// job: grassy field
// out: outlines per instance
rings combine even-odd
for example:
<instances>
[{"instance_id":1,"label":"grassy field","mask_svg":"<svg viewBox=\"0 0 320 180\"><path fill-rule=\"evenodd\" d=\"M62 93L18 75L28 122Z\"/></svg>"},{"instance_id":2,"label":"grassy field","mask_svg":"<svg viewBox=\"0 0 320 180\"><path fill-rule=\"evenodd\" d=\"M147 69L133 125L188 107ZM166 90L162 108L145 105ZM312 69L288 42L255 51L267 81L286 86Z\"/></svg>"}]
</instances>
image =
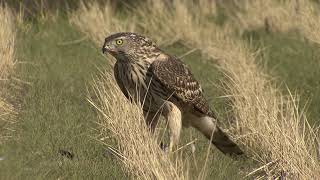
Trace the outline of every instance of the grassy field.
<instances>
[{"instance_id":1,"label":"grassy field","mask_svg":"<svg viewBox=\"0 0 320 180\"><path fill-rule=\"evenodd\" d=\"M88 96L95 98L91 85L96 75L100 74L99 70L109 70L108 61L101 53L100 41L80 32L79 28L69 23L69 17L63 13L52 17L27 20L18 26L16 42L16 57L21 64L17 67L15 75L28 84L23 86L21 104L21 109L17 117L14 136L11 140L0 146L0 155L3 159L0 163L0 179L126 179L131 176L123 167L118 159L106 151L106 147L99 140L107 137L100 131L101 116L87 100ZM246 32L240 38L251 44L256 48L262 48L261 59L258 63L264 66L269 75L273 77L285 95L287 95L287 87L301 96L301 107L307 104L306 114L311 124L319 125L320 85L320 46L309 42L296 33L273 33L259 29ZM193 49L178 41L169 45L163 43L162 48L168 52L177 56L183 56L183 60L189 65L197 78L201 83L213 108L221 119L227 119L231 108L228 100L225 96L224 88L221 82L225 80L225 74L218 64L217 59L210 58L198 48L189 53ZM241 160L235 161L214 149L210 149L209 157L206 157L207 147L207 141L199 134L192 130L193 137L198 139L196 152L198 157L194 160L186 148L184 158L196 163L190 163L190 179L198 178L198 173L206 158L208 164L206 179L241 179L250 172L261 165L250 160ZM187 143L189 139L190 129L183 130L183 139L181 144ZM72 158L62 155L62 151L71 153ZM113 139L106 141L112 145L116 144Z\"/></svg>"},{"instance_id":2,"label":"grassy field","mask_svg":"<svg viewBox=\"0 0 320 180\"><path fill-rule=\"evenodd\" d=\"M31 83L30 87L26 87L26 93L23 98L22 110L19 116L17 125L15 138L5 146L1 146L1 154L6 159L1 162L1 179L33 179L36 177L40 179L50 178L55 179L62 178L87 179L91 177L98 177L102 178L113 177L121 177L121 169L117 168L117 164L109 156L105 156L104 148L95 139L96 134L95 131L97 116L95 112L86 100L87 94L87 85L92 79L97 70L96 66L103 65L104 60L100 54L100 50L93 46L91 42L85 41L77 44L65 45L59 45L66 42L81 38L81 34L73 29L65 18L59 18L55 21L40 22L30 22L30 29L25 32L19 31L17 53L19 60L25 62L25 65L20 66L18 74L23 80ZM74 159L70 160L59 155L59 150L71 151L74 155Z\"/></svg>"},{"instance_id":3,"label":"grassy field","mask_svg":"<svg viewBox=\"0 0 320 180\"><path fill-rule=\"evenodd\" d=\"M98 117L93 108L86 99L88 95L87 90L93 78L98 72L98 68L103 69L106 65L106 61L101 54L100 49L87 39L73 45L72 41L83 38L84 35L76 31L65 18L59 17L55 21L51 20L44 22L27 22L31 27L27 32L19 31L17 53L19 60L26 64L20 67L18 74L23 80L32 83L26 89L26 93L23 98L22 111L19 116L16 128L16 136L5 146L1 146L1 155L6 159L1 162L1 177L5 179L32 179L36 177L40 179L47 178L57 179L62 178L71 179L103 178L126 179L114 157L104 151L104 146L98 143L95 129L98 121ZM190 66L200 65L195 70L197 77L202 81L205 88L215 104L219 105L219 98L213 96L218 90L212 86L213 82L218 82L219 73L198 59L199 53L194 53L184 58ZM211 157L215 167L211 173L214 177L219 174L222 178L228 176L228 170L234 172L238 166L228 158L222 157ZM183 55L188 50L177 43L177 45L165 48L170 52ZM58 154L59 150L65 150L74 153L73 161ZM205 72L211 72L213 76L207 76ZM203 140L203 145L207 142ZM224 163L220 163L222 158ZM222 171L226 173L218 173Z\"/></svg>"},{"instance_id":4,"label":"grassy field","mask_svg":"<svg viewBox=\"0 0 320 180\"><path fill-rule=\"evenodd\" d=\"M320 80L316 77L320 77L320 70L319 72L320 64L319 60L320 58L320 45L303 40L299 34L295 33L268 33L262 30L258 30L254 31L248 32L244 35L244 38L253 43L256 47L265 48L262 54L263 58L263 62L261 62L268 70L285 92L287 88L301 95L301 106L307 105L308 110L308 116L310 120L310 123L319 125L320 118L320 112L318 106L320 103Z\"/></svg>"}]
</instances>

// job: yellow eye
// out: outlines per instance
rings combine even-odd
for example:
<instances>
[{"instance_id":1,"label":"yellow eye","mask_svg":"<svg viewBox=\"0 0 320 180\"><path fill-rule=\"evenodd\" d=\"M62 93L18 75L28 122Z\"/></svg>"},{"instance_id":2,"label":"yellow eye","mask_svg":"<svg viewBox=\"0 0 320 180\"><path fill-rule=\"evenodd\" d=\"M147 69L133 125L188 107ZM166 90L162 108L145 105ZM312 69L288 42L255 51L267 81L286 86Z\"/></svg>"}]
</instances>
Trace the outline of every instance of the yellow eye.
<instances>
[{"instance_id":1,"label":"yellow eye","mask_svg":"<svg viewBox=\"0 0 320 180\"><path fill-rule=\"evenodd\" d=\"M122 39L118 39L117 41L116 39L116 44L118 45L122 45L123 44L123 40Z\"/></svg>"}]
</instances>

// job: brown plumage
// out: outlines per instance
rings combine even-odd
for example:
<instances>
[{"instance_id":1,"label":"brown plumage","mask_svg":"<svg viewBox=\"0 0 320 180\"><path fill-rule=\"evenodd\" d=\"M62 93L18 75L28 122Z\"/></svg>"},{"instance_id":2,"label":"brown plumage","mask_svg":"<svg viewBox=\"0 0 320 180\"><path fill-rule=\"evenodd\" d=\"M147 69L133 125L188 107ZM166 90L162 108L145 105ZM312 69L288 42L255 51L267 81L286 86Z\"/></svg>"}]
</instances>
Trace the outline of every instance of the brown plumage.
<instances>
[{"instance_id":1,"label":"brown plumage","mask_svg":"<svg viewBox=\"0 0 320 180\"><path fill-rule=\"evenodd\" d=\"M195 79L190 70L182 61L175 57L168 55L157 47L152 41L145 37L134 33L118 33L107 37L103 46L103 53L107 52L114 56L117 60L114 69L115 78L121 90L128 99L142 105L147 124L154 130L160 115L164 116L168 123L170 138L170 142L169 149L171 150L178 142L182 125L186 127L192 126L201 132L220 150L226 154L237 155L244 154L241 150L216 124L217 120L210 108L208 103L203 94L203 90L197 80Z\"/></svg>"}]
</instances>

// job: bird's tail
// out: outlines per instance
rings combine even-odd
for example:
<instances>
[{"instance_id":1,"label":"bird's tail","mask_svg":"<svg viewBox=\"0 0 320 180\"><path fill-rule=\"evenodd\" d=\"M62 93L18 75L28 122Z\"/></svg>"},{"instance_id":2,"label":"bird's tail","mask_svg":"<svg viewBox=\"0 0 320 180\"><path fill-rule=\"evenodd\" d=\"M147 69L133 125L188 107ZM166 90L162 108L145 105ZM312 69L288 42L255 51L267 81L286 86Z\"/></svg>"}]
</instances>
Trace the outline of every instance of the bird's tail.
<instances>
[{"instance_id":1,"label":"bird's tail","mask_svg":"<svg viewBox=\"0 0 320 180\"><path fill-rule=\"evenodd\" d=\"M234 155L242 155L243 153L243 152L236 143L231 140L226 133L224 133L217 125L216 128L214 132L213 133L211 141L219 150L225 154Z\"/></svg>"},{"instance_id":2,"label":"bird's tail","mask_svg":"<svg viewBox=\"0 0 320 180\"><path fill-rule=\"evenodd\" d=\"M216 124L213 120L213 118L206 116L208 117L203 117L199 119L198 120L197 122L193 123L193 126L204 134L207 138L211 140L212 144L214 144L216 147L218 149L225 154L233 156L236 155L241 155L244 153L243 152L236 143L231 140L226 133L223 132Z\"/></svg>"}]
</instances>

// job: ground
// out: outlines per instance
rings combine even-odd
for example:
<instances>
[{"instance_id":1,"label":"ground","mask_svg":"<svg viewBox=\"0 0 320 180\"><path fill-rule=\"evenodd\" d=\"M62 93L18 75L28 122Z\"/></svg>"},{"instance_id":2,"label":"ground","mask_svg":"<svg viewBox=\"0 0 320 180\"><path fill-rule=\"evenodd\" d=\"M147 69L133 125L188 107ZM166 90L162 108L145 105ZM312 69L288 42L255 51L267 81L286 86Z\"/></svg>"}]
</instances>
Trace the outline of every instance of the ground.
<instances>
[{"instance_id":1,"label":"ground","mask_svg":"<svg viewBox=\"0 0 320 180\"><path fill-rule=\"evenodd\" d=\"M66 16L61 15L53 20L29 21L25 22L29 28L19 28L17 43L17 57L21 64L18 68L17 74L22 80L31 83L23 88L22 109L18 117L18 122L15 128L16 134L13 139L4 146L0 146L0 153L5 159L0 162L0 179L127 179L115 158L105 152L105 147L96 140L98 116L96 112L86 99L90 94L90 84L98 68L106 67L106 61L100 52L100 48L88 39L77 42L73 40L83 39L84 35L77 31L68 21ZM308 116L313 119L312 124L319 124L317 118L320 114L318 110L320 103L320 60L320 46L309 43L301 38L297 38L296 34L272 34L258 30L244 34L243 38L251 42L257 47L265 47L266 49L263 53L263 62L270 73L275 76L282 89L286 93L286 86L302 95L301 106L307 103L309 107L307 111ZM224 99L218 96L223 95L219 86L222 76L218 68L214 68L214 64L210 64L196 51L182 58L191 68L195 75L200 81L210 102L221 118L225 118L224 111L229 108L225 106ZM250 164L252 162L234 161L213 149L209 159L209 178L224 179L240 179L244 174L238 174L244 163ZM172 54L181 55L190 50L177 43L168 47L161 47ZM194 134L200 138L196 152L201 154L198 161L205 157L206 141L198 134ZM74 153L74 158L70 159L59 154L59 150L64 150ZM189 130L184 130L186 137Z\"/></svg>"}]
</instances>

